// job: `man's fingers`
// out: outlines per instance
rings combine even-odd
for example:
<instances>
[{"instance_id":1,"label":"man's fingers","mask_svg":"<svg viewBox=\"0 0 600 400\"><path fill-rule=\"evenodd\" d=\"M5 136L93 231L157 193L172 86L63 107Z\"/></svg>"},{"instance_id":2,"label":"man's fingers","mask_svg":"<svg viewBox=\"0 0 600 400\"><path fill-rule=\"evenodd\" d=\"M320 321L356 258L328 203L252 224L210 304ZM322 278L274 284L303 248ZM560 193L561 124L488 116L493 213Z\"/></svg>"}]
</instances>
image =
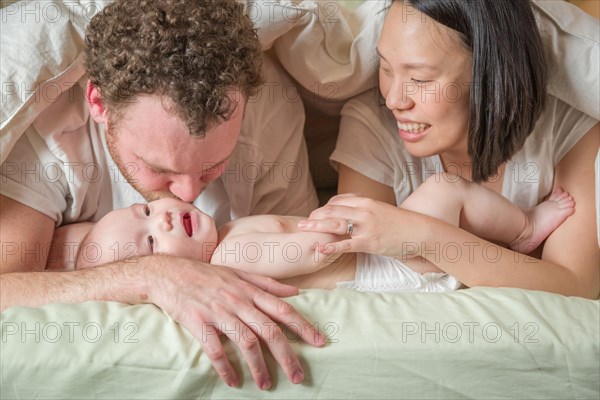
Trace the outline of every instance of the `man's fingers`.
<instances>
[{"instance_id":1,"label":"man's fingers","mask_svg":"<svg viewBox=\"0 0 600 400\"><path fill-rule=\"evenodd\" d=\"M275 359L291 382L296 384L302 382L304 378L304 372L296 355L288 341L286 335L278 325L273 323L269 318L262 314L260 315L255 314L243 316L245 320L251 319L256 320L264 317L264 321L260 325L263 329L258 333L266 344ZM285 327L291 327L291 330L299 333L301 337L311 344L321 343L322 339L308 332L315 332L314 328L306 321L288 304L277 298L264 294L270 298L261 299L259 295L255 301L256 305L274 320L282 322ZM275 301L268 301L271 299Z\"/></svg>"},{"instance_id":2,"label":"man's fingers","mask_svg":"<svg viewBox=\"0 0 600 400\"><path fill-rule=\"evenodd\" d=\"M222 380L229 386L236 387L239 385L239 378L237 374L228 359L219 337L220 330L215 324L211 323L200 322L189 327L190 331L202 345L203 350L209 359L213 367Z\"/></svg>"},{"instance_id":3,"label":"man's fingers","mask_svg":"<svg viewBox=\"0 0 600 400\"><path fill-rule=\"evenodd\" d=\"M255 354L262 357L262 353L257 346L258 353L253 353L256 349L250 346L259 343L258 336L266 344L273 356L288 378L293 383L299 383L303 380L304 374L299 361L295 353L288 342L280 327L263 314L254 310L248 310L249 314L240 313L241 319L245 321L253 321L246 326L255 333L254 342L250 341L240 344L241 351L249 350L249 355L244 357L252 370L252 364L258 364L253 357ZM269 387L271 383L269 378L268 383L263 386L258 382L265 382L256 380L260 388L265 389Z\"/></svg>"},{"instance_id":4,"label":"man's fingers","mask_svg":"<svg viewBox=\"0 0 600 400\"><path fill-rule=\"evenodd\" d=\"M231 315L225 308L217 307L214 310L220 321L220 325L203 323L215 332L219 331L228 337L239 348L257 386L263 390L270 388L272 382L265 362L257 334L261 335L263 330L268 327L267 319L264 315L257 311L254 318L248 318L243 322L235 316ZM203 348L217 372L228 385L233 387L239 385L239 380L227 357L223 347L216 333L211 335L203 342ZM213 338L218 339L213 342Z\"/></svg>"},{"instance_id":5,"label":"man's fingers","mask_svg":"<svg viewBox=\"0 0 600 400\"><path fill-rule=\"evenodd\" d=\"M265 294L260 294L254 298L255 305L270 318L283 324L286 328L295 332L302 340L311 345L319 347L324 345L325 339L314 326L310 323L297 311L288 303L278 298Z\"/></svg>"},{"instance_id":6,"label":"man's fingers","mask_svg":"<svg viewBox=\"0 0 600 400\"><path fill-rule=\"evenodd\" d=\"M226 323L226 329L222 331L238 346L250 370L252 377L259 389L264 390L269 389L272 383L264 358L259 340L257 334L261 334L263 329L263 325L256 322L251 322L247 324L235 318Z\"/></svg>"},{"instance_id":7,"label":"man's fingers","mask_svg":"<svg viewBox=\"0 0 600 400\"><path fill-rule=\"evenodd\" d=\"M233 270L240 278L249 283L275 296L282 297L288 297L293 296L298 294L299 292L298 288L288 285L281 283L271 278L249 273L244 272L239 270Z\"/></svg>"}]
</instances>

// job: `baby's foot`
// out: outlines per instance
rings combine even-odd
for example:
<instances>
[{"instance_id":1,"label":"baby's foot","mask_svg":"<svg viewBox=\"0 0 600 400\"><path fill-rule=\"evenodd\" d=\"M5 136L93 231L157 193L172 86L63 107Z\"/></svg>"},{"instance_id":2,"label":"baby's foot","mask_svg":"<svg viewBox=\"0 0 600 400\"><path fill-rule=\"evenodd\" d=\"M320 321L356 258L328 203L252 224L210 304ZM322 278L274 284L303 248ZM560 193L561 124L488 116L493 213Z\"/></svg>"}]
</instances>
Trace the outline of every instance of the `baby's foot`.
<instances>
[{"instance_id":1,"label":"baby's foot","mask_svg":"<svg viewBox=\"0 0 600 400\"><path fill-rule=\"evenodd\" d=\"M575 203L570 194L561 188L557 188L552 193L548 199L534 207L524 211L527 218L526 227L522 233L510 246L513 250L524 254L528 254L534 250L559 226L575 211Z\"/></svg>"}]
</instances>

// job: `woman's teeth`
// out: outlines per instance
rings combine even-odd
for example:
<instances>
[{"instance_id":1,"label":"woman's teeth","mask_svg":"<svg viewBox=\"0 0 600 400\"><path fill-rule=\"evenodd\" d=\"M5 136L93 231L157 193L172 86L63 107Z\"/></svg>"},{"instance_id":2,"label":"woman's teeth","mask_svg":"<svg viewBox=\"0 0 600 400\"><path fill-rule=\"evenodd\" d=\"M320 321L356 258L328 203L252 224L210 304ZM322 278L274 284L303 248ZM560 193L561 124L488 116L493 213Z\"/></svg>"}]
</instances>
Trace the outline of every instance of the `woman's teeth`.
<instances>
[{"instance_id":1,"label":"woman's teeth","mask_svg":"<svg viewBox=\"0 0 600 400\"><path fill-rule=\"evenodd\" d=\"M421 132L430 126L431 125L420 123L402 123L398 122L397 124L399 129L402 130L414 133L418 133Z\"/></svg>"}]
</instances>

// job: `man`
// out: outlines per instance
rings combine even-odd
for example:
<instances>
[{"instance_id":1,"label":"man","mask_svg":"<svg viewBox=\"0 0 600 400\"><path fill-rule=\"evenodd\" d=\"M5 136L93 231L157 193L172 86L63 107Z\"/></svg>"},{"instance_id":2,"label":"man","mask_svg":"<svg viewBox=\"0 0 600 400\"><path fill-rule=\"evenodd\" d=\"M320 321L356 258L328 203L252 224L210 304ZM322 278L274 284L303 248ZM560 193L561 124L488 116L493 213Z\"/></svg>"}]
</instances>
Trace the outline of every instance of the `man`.
<instances>
[{"instance_id":1,"label":"man","mask_svg":"<svg viewBox=\"0 0 600 400\"><path fill-rule=\"evenodd\" d=\"M48 106L20 136L2 165L0 196L0 230L3 256L0 266L0 303L2 310L13 305L39 306L47 303L98 300L157 304L197 337L221 378L232 387L241 383L225 354L219 339L220 332L236 339L258 386L263 390L272 386L258 340L263 339L292 382L301 383L304 373L276 321L301 327L299 335L310 344L323 345L323 338L291 307L276 296L296 295L297 289L267 279L190 260L158 255L139 259L136 263L115 262L85 271L44 273L54 228L83 221L95 221L114 208L165 197L176 197L200 207L221 223L242 216L265 213L305 215L317 205L302 134L302 104L282 98L287 79L262 53L252 24L235 0L188 1L178 0L149 0L144 2L120 0L104 8L90 23L86 36L86 74ZM114 252L128 251L126 243L115 243Z\"/></svg>"}]
</instances>

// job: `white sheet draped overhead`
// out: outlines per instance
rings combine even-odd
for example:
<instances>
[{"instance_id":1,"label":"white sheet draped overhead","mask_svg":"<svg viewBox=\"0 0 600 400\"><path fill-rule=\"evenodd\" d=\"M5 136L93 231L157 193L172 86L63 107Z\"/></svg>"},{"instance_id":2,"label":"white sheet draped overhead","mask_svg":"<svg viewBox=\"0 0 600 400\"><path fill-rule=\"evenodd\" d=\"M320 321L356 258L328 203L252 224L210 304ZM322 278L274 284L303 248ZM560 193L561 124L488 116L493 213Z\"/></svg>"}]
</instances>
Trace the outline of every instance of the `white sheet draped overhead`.
<instances>
[{"instance_id":1,"label":"white sheet draped overhead","mask_svg":"<svg viewBox=\"0 0 600 400\"><path fill-rule=\"evenodd\" d=\"M328 100L344 100L376 85L377 57L374 50L383 21L387 0L368 0L351 12L332 0L309 0L298 2L283 0L244 0L246 12L256 25L264 49L274 52L285 69L308 91ZM6 3L0 11L2 30L0 46L2 50L1 67L0 150L2 163L20 135L39 113L84 76L82 54L85 28L92 17L111 0L37 0ZM595 118L600 120L600 86L598 76L600 69L600 37L597 20L565 2L553 1L536 1L535 5L550 71L550 93ZM330 113L338 112L342 102L324 102Z\"/></svg>"}]
</instances>

